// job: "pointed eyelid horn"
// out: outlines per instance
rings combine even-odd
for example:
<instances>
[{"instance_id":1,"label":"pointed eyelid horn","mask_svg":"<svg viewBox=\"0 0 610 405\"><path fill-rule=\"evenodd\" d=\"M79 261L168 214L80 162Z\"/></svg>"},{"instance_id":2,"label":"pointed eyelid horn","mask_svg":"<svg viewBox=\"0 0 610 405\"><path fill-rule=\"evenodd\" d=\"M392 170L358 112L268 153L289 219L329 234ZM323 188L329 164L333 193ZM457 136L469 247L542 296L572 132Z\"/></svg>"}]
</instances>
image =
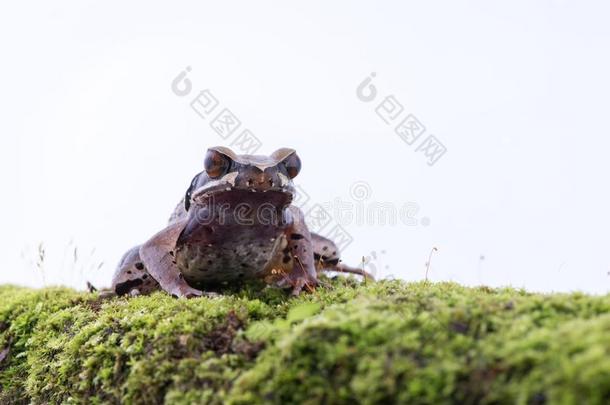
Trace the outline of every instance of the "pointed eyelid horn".
<instances>
[{"instance_id":1,"label":"pointed eyelid horn","mask_svg":"<svg viewBox=\"0 0 610 405\"><path fill-rule=\"evenodd\" d=\"M261 156L238 155L228 147L220 146L208 148L209 151L215 151L226 156L237 163L251 165L256 167L263 171L267 168L272 167L283 161L291 155L296 152L294 149L288 148L281 148L272 153L269 157Z\"/></svg>"},{"instance_id":2,"label":"pointed eyelid horn","mask_svg":"<svg viewBox=\"0 0 610 405\"><path fill-rule=\"evenodd\" d=\"M287 158L291 155L296 152L294 149L288 148L280 148L271 154L270 157L278 163L281 162Z\"/></svg>"}]
</instances>

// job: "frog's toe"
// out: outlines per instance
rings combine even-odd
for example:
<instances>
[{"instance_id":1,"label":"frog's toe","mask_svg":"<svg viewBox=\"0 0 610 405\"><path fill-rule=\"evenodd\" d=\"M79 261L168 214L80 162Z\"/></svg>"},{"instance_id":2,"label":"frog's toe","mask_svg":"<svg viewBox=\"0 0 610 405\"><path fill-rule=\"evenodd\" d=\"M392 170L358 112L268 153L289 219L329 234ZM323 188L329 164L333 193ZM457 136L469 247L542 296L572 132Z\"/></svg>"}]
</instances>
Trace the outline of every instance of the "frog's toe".
<instances>
[{"instance_id":1,"label":"frog's toe","mask_svg":"<svg viewBox=\"0 0 610 405\"><path fill-rule=\"evenodd\" d=\"M306 285L306 283L304 279L300 279L295 282L291 295L296 296L300 295L304 286Z\"/></svg>"},{"instance_id":2,"label":"frog's toe","mask_svg":"<svg viewBox=\"0 0 610 405\"><path fill-rule=\"evenodd\" d=\"M319 283L319 281L311 277L299 276L288 276L275 283L280 288L292 288L291 295L298 296L304 289L307 291L313 291Z\"/></svg>"},{"instance_id":3,"label":"frog's toe","mask_svg":"<svg viewBox=\"0 0 610 405\"><path fill-rule=\"evenodd\" d=\"M330 283L322 280L318 280L317 282L318 286L322 287L329 290L333 290L335 287Z\"/></svg>"},{"instance_id":4,"label":"frog's toe","mask_svg":"<svg viewBox=\"0 0 610 405\"><path fill-rule=\"evenodd\" d=\"M221 294L213 292L207 292L193 289L193 291L186 294L184 297L189 299L192 298L204 297L209 298L217 298L221 297Z\"/></svg>"},{"instance_id":5,"label":"frog's toe","mask_svg":"<svg viewBox=\"0 0 610 405\"><path fill-rule=\"evenodd\" d=\"M171 292L172 297L177 298L186 298L188 299L200 297L205 294L204 292L196 289L189 286L185 284L180 285Z\"/></svg>"},{"instance_id":6,"label":"frog's toe","mask_svg":"<svg viewBox=\"0 0 610 405\"><path fill-rule=\"evenodd\" d=\"M275 285L279 288L288 288L292 286L292 285L287 277L285 278L283 278L277 281L276 281Z\"/></svg>"}]
</instances>

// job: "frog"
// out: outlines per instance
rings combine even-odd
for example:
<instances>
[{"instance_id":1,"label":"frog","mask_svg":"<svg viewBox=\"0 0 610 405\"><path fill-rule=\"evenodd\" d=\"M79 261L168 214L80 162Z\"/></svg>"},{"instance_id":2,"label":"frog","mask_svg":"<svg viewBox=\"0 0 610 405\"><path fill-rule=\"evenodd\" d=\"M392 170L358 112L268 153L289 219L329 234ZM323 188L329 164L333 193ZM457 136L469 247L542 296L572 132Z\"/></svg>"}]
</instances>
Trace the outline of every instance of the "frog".
<instances>
[{"instance_id":1,"label":"frog","mask_svg":"<svg viewBox=\"0 0 610 405\"><path fill-rule=\"evenodd\" d=\"M218 295L213 290L215 286L246 282L252 280L263 280L265 284L291 290L292 295L299 295L303 290L312 291L322 283L319 275L323 272L352 273L373 281L373 276L361 268L348 266L342 262L339 247L331 239L311 231L307 225L303 211L295 204L296 188L294 182L302 167L301 159L294 149L282 147L269 155L237 154L228 147L216 146L206 150L202 170L194 176L184 195L172 213L166 226L142 244L129 249L121 259L113 276L111 291L117 295L144 295L163 290L175 298L190 298Z\"/></svg>"}]
</instances>

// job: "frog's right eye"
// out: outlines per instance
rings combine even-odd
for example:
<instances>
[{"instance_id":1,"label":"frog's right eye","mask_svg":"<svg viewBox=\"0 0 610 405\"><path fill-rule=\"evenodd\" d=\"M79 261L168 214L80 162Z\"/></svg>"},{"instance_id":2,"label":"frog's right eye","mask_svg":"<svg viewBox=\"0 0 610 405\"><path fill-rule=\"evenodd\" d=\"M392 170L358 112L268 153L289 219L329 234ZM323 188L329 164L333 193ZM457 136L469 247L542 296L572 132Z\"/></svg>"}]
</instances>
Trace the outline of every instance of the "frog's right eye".
<instances>
[{"instance_id":1,"label":"frog's right eye","mask_svg":"<svg viewBox=\"0 0 610 405\"><path fill-rule=\"evenodd\" d=\"M292 179L296 177L299 173L301 169L301 161L298 155L294 151L282 162L287 171L290 178Z\"/></svg>"},{"instance_id":2,"label":"frog's right eye","mask_svg":"<svg viewBox=\"0 0 610 405\"><path fill-rule=\"evenodd\" d=\"M204 167L206 172L210 178L218 178L227 173L230 167L231 163L230 159L225 155L215 150L208 150L205 157L204 163Z\"/></svg>"}]
</instances>

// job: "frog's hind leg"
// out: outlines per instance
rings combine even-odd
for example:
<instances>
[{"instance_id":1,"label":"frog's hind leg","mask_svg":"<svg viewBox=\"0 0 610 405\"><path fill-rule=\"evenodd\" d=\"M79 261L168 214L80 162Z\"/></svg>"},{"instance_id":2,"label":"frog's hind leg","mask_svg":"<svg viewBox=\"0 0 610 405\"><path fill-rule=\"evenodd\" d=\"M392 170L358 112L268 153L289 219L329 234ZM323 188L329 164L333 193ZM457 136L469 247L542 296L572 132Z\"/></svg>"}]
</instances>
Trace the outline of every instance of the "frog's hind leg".
<instances>
[{"instance_id":1,"label":"frog's hind leg","mask_svg":"<svg viewBox=\"0 0 610 405\"><path fill-rule=\"evenodd\" d=\"M159 285L155 279L149 274L139 254L140 246L136 246L128 251L122 258L115 272L112 282L112 291L118 295L130 295L132 296L149 294L160 289Z\"/></svg>"},{"instance_id":2,"label":"frog's hind leg","mask_svg":"<svg viewBox=\"0 0 610 405\"><path fill-rule=\"evenodd\" d=\"M311 232L311 238L314 255L314 260L317 272L330 271L354 274L364 277L365 279L374 280L374 277L363 269L357 268L341 263L339 249L333 241L317 234Z\"/></svg>"}]
</instances>

